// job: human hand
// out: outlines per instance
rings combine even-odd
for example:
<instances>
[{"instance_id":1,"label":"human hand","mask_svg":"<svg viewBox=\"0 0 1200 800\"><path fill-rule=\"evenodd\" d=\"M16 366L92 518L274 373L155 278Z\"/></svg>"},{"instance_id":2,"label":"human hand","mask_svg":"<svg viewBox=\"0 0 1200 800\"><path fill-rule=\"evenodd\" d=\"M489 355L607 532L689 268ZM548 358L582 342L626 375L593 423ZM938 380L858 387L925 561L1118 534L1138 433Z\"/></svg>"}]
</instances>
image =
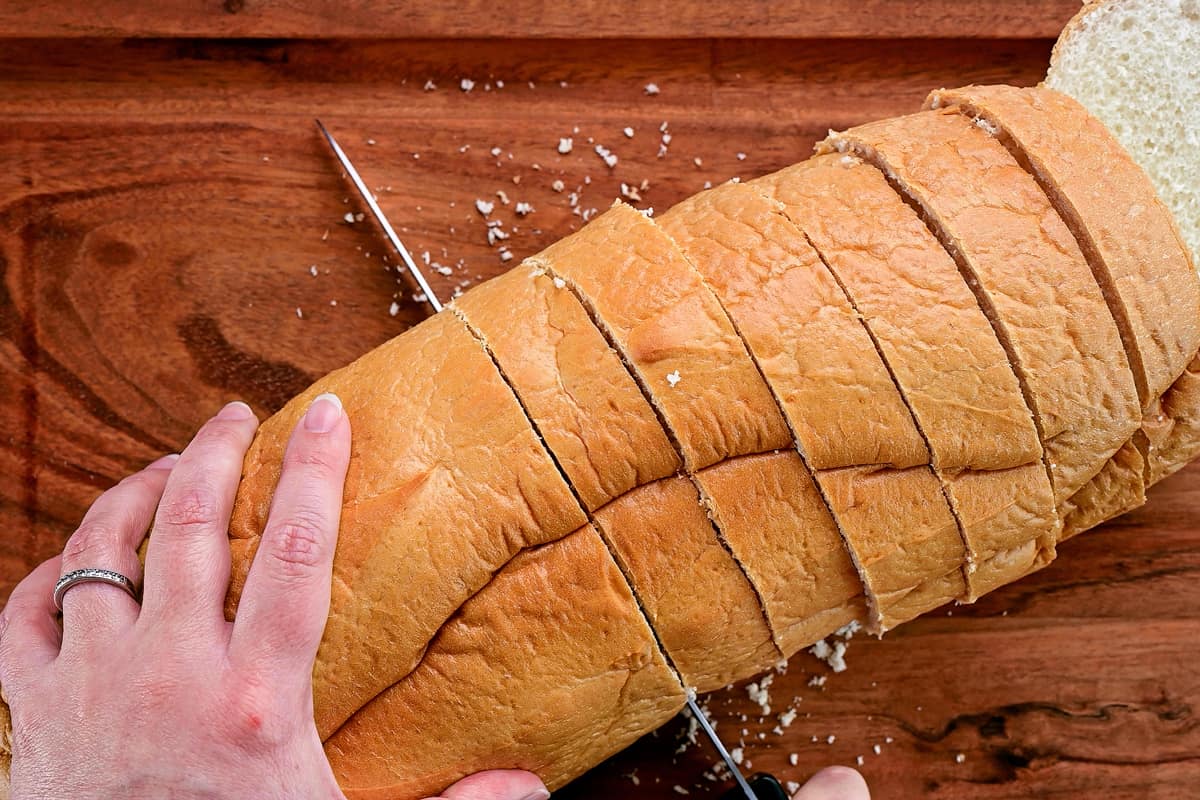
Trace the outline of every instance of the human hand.
<instances>
[{"instance_id":1,"label":"human hand","mask_svg":"<svg viewBox=\"0 0 1200 800\"><path fill-rule=\"evenodd\" d=\"M793 796L793 800L870 800L869 790L865 781L857 771L851 768L836 766L824 769L817 773Z\"/></svg>"},{"instance_id":2,"label":"human hand","mask_svg":"<svg viewBox=\"0 0 1200 800\"><path fill-rule=\"evenodd\" d=\"M13 800L40 798L342 798L313 722L311 672L329 608L332 564L350 448L350 425L335 396L317 399L290 438L268 520L233 622L224 620L223 603L231 573L227 528L244 456L258 423L245 404L230 404L204 426L179 457L164 457L100 495L60 555L42 563L14 589L0 616L0 685L10 706L13 735L11 790ZM544 800L548 795L536 777L520 771L478 774L445 792L449 800ZM116 587L99 583L76 583L65 595L61 630L51 597L58 576L87 566L116 570L138 584L142 572L136 552L151 522L141 604Z\"/></svg>"}]
</instances>

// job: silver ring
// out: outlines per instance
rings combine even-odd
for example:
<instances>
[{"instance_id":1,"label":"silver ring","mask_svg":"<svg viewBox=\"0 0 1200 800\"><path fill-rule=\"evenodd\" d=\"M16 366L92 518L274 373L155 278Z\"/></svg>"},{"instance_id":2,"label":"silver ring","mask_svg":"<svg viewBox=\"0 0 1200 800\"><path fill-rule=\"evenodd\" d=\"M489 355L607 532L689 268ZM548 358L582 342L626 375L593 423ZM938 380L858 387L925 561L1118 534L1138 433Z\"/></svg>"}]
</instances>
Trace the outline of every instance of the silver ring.
<instances>
[{"instance_id":1,"label":"silver ring","mask_svg":"<svg viewBox=\"0 0 1200 800\"><path fill-rule=\"evenodd\" d=\"M53 593L53 601L57 609L61 612L63 608L62 600L65 593L69 588L78 583L95 581L109 583L123 589L136 601L141 601L132 581L123 574L106 569L86 568L72 571L60 577L55 586Z\"/></svg>"}]
</instances>

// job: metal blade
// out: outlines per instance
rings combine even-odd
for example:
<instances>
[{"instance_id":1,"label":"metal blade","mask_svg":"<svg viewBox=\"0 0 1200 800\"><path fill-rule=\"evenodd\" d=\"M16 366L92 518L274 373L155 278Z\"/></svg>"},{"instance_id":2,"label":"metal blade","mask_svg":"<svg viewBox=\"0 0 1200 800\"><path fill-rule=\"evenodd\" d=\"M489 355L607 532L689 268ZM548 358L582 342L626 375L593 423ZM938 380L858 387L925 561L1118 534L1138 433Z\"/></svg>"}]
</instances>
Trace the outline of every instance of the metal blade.
<instances>
[{"instance_id":1,"label":"metal blade","mask_svg":"<svg viewBox=\"0 0 1200 800\"><path fill-rule=\"evenodd\" d=\"M739 787L745 795L748 800L758 800L756 795L716 733L706 716L695 701L695 694L690 689L687 694L687 705L701 728L708 737L730 771Z\"/></svg>"},{"instance_id":2,"label":"metal blade","mask_svg":"<svg viewBox=\"0 0 1200 800\"><path fill-rule=\"evenodd\" d=\"M314 120L329 144L334 154L349 177L360 195L383 230L389 241L414 278L418 286L435 313L442 311L442 305L427 281L423 273L399 238L346 154L320 120Z\"/></svg>"}]
</instances>

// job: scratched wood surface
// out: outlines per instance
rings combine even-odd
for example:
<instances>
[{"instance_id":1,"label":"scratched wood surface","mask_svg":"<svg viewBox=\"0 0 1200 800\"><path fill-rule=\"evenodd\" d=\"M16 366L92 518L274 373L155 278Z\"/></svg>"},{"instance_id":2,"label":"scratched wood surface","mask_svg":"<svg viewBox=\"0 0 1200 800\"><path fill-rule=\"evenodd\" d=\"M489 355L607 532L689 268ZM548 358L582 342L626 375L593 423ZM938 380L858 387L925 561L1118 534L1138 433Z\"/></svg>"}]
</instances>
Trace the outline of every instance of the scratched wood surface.
<instances>
[{"instance_id":1,"label":"scratched wood surface","mask_svg":"<svg viewBox=\"0 0 1200 800\"><path fill-rule=\"evenodd\" d=\"M34 564L58 551L89 503L102 489L162 453L178 449L221 402L242 397L266 415L316 377L398 333L426 313L391 270L379 236L367 223L343 220L356 207L311 125L318 114L341 138L411 247L450 271L431 275L441 294L495 274L582 224L581 215L634 186L642 205L663 209L711 181L761 174L803 158L825 130L916 109L928 89L974 81L1033 84L1044 70L1051 36L1071 9L1062 2L890 4L824 4L875 10L852 17L767 13L765 4L744 2L745 19L706 19L691 2L676 33L657 16L596 24L606 39L504 38L564 32L562 15L530 13L487 30L475 17L419 10L411 21L385 15L376 35L439 37L368 40L371 2L352 2L324 27L299 3L275 15L239 1L179 19L166 12L139 19L97 2L68 20L13 2L0 12L0 81L0 440L0 601ZM1200 567L1200 468L1188 468L1153 490L1149 506L1065 545L1053 566L972 606L936 612L878 640L852 638L842 674L801 653L770 687L772 714L765 718L740 687L712 696L720 731L758 768L798 781L828 763L861 764L877 798L1186 797L1200 792L1200 732L1191 707L1200 697L1200 596L1193 582ZM562 798L665 798L716 793L702 774L715 758L701 745L676 753L681 725L673 723L561 792ZM504 263L473 203L494 200L514 260ZM138 35L309 36L304 40L125 39ZM771 731L789 705L799 713L781 735ZM593 151L598 143L619 155L611 170ZM958 14L959 32L928 23ZM602 5L583 3L582 18L598 17ZM562 136L575 141L568 155L556 150ZM672 140L660 158L663 123ZM766 31L771 18L794 25ZM536 209L519 218L517 201Z\"/></svg>"}]
</instances>

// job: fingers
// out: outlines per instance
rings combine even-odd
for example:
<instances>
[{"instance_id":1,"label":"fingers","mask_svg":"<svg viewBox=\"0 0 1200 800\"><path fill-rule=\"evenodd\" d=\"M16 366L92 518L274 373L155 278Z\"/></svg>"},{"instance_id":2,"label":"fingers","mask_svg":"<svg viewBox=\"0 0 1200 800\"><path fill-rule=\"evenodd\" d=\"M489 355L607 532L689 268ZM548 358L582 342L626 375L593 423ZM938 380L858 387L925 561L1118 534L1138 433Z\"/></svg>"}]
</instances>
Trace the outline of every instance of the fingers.
<instances>
[{"instance_id":1,"label":"fingers","mask_svg":"<svg viewBox=\"0 0 1200 800\"><path fill-rule=\"evenodd\" d=\"M463 779L444 791L440 797L444 800L548 800L550 793L535 774L519 770L494 770L475 774Z\"/></svg>"},{"instance_id":2,"label":"fingers","mask_svg":"<svg viewBox=\"0 0 1200 800\"><path fill-rule=\"evenodd\" d=\"M56 658L60 652L61 634L56 617L57 611L52 600L52 593L62 566L61 553L41 563L14 588L6 604L0 611L0 682L8 693L20 687L30 676L37 674Z\"/></svg>"},{"instance_id":3,"label":"fingers","mask_svg":"<svg viewBox=\"0 0 1200 800\"><path fill-rule=\"evenodd\" d=\"M868 787L862 776L855 770L849 767L833 766L824 769L817 773L794 795L793 800L870 800Z\"/></svg>"},{"instance_id":4,"label":"fingers","mask_svg":"<svg viewBox=\"0 0 1200 800\"><path fill-rule=\"evenodd\" d=\"M211 626L215 631L225 624L222 608L230 571L228 524L245 454L258 424L252 410L242 402L229 403L198 432L179 457L164 490L147 547L142 606L139 622L150 624L162 622L175 631L187 625Z\"/></svg>"},{"instance_id":5,"label":"fingers","mask_svg":"<svg viewBox=\"0 0 1200 800\"><path fill-rule=\"evenodd\" d=\"M332 566L341 509L343 487L350 456L350 424L337 397L328 394L317 397L290 437L269 516L242 593L230 641L230 658L237 663L263 664L280 675L293 674L307 684L329 610Z\"/></svg>"},{"instance_id":6,"label":"fingers","mask_svg":"<svg viewBox=\"0 0 1200 800\"><path fill-rule=\"evenodd\" d=\"M137 550L151 522L168 477L177 456L171 455L159 459L144 469L126 478L100 496L89 509L78 528L67 541L62 555L61 574L84 568L109 569L123 574L139 586L142 579ZM132 625L139 613L139 603L119 587L99 582L73 584L63 596L63 649L67 650L84 641L110 640L115 633Z\"/></svg>"}]
</instances>

